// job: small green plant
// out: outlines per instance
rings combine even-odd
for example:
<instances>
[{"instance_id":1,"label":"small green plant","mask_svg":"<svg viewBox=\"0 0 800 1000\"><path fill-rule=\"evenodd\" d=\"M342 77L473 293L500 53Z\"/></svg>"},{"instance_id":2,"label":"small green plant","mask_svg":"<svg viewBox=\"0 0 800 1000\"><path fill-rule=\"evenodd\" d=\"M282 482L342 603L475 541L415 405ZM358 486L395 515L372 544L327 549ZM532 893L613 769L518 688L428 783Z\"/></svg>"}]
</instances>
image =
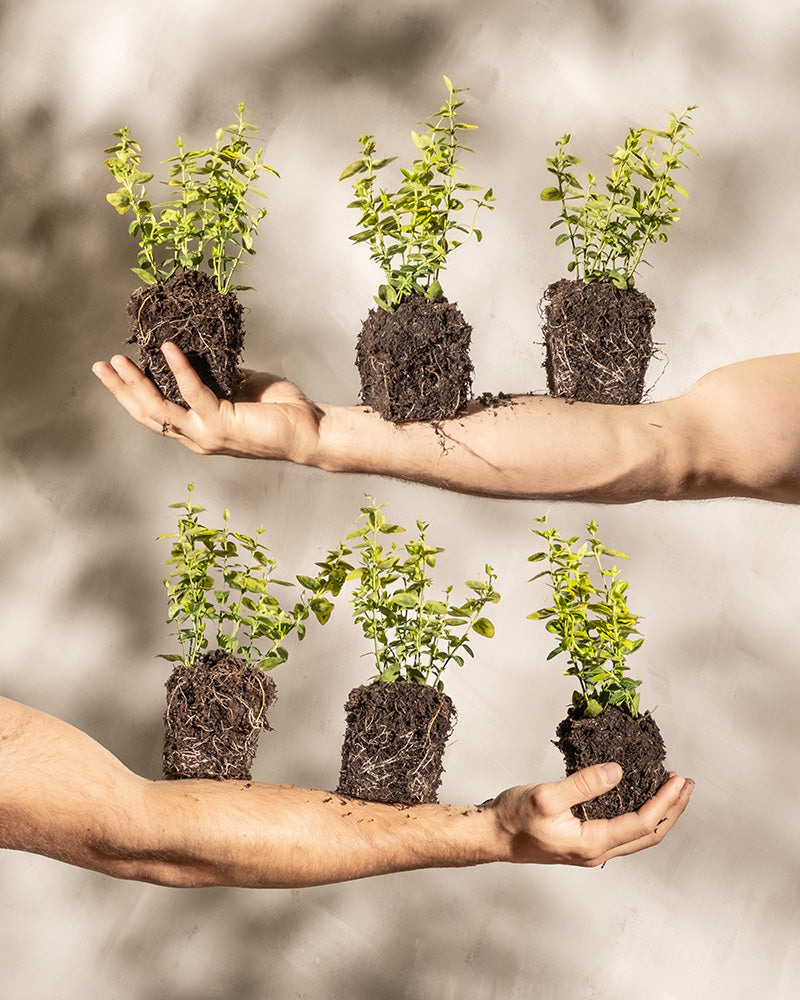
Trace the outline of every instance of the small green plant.
<instances>
[{"instance_id":1,"label":"small green plant","mask_svg":"<svg viewBox=\"0 0 800 1000\"><path fill-rule=\"evenodd\" d=\"M141 149L126 125L112 135L118 142L104 151L110 156L104 163L120 187L106 198L121 215L133 211L129 233L139 244L138 267L131 269L146 285L166 281L180 270L199 270L205 260L212 272L220 294L245 287L232 285L232 276L243 255L253 253L253 239L267 209L251 204L250 195L267 198L254 184L263 171L277 176L277 171L262 161L263 149L253 152L247 136L258 128L244 120L244 105L240 102L236 122L226 128L217 129L214 147L190 152L180 137L176 140L177 154L164 162L170 164L168 186L174 190L174 196L156 205L147 198L146 186L154 175L141 170Z\"/></svg>"},{"instance_id":2,"label":"small green plant","mask_svg":"<svg viewBox=\"0 0 800 1000\"><path fill-rule=\"evenodd\" d=\"M416 521L419 536L409 541L400 550L394 542L385 547L382 537L404 532L406 528L387 522L382 506L367 496L368 503L361 507L360 526L346 537L345 542L356 540L352 550L360 554L360 565L354 567L345 560L352 552L343 544L315 584L319 587L327 584L332 568L337 575L331 581L334 587L347 579L359 581L352 598L355 620L366 638L372 641L378 681L384 683L399 681L429 685L443 691L442 673L452 661L463 667L465 656L474 656L468 641L470 631L490 639L495 634L494 625L482 613L487 604L499 602L500 595L493 586L496 576L491 566L485 565L485 580L467 580L466 586L474 595L457 604L451 600L452 586L447 587L441 600L430 599L428 595L432 580L428 574L442 548L431 546L427 540L428 523Z\"/></svg>"},{"instance_id":3,"label":"small green plant","mask_svg":"<svg viewBox=\"0 0 800 1000\"><path fill-rule=\"evenodd\" d=\"M357 232L349 237L354 243L369 242L372 258L383 271L386 279L374 301L389 313L406 298L416 293L436 302L444 296L438 278L450 253L473 235L480 242L483 233L475 227L477 212L484 207L492 209L493 191L458 180L458 172L464 168L458 161L459 152L472 150L460 142L461 132L478 127L458 120L458 111L466 102L457 95L464 93L464 88L455 88L445 75L448 97L441 107L424 122L426 132L410 134L419 154L410 167L401 169L402 183L395 192L375 186L376 173L398 157L376 157L376 144L372 135L360 135L361 156L343 169L340 180L356 176L353 186L355 198L349 205L360 213ZM473 205L472 217L468 225L458 220L467 203ZM466 192L483 192L475 197L467 197Z\"/></svg>"},{"instance_id":4,"label":"small green plant","mask_svg":"<svg viewBox=\"0 0 800 1000\"><path fill-rule=\"evenodd\" d=\"M264 529L261 525L253 537L229 530L230 511L223 511L223 528L209 528L200 523L199 516L206 509L193 500L194 485L189 483L187 500L169 506L181 511L177 532L159 537L172 540L171 554L164 564L172 567L164 582L169 599L168 622L176 624L175 634L180 644L181 654L162 654L162 658L191 666L209 645L207 630L210 626L218 647L263 670L269 670L286 661L289 655L282 642L295 630L301 640L305 634L305 623L311 611L323 625L328 619L333 606L325 597L323 585L318 583L310 600L305 596L289 610L284 610L269 588L293 586L273 577L276 562L262 540Z\"/></svg>"},{"instance_id":5,"label":"small green plant","mask_svg":"<svg viewBox=\"0 0 800 1000\"><path fill-rule=\"evenodd\" d=\"M584 282L609 281L621 289L631 287L647 246L658 240L666 243L670 228L679 218L679 206L674 195L688 196L686 190L675 181L673 173L686 166L683 157L688 152L699 155L686 139L692 134L691 113L697 106L693 104L677 115L671 113L666 129L631 128L625 141L611 156L613 169L605 179L605 193L599 191L596 176L588 172L585 190L572 171L583 161L566 150L572 136L565 134L556 141L556 155L547 159L547 169L556 178L556 186L546 187L541 193L541 200L561 203L561 215L550 228L566 227L556 238L556 245L570 243L573 255L567 269Z\"/></svg>"},{"instance_id":6,"label":"small green plant","mask_svg":"<svg viewBox=\"0 0 800 1000\"><path fill-rule=\"evenodd\" d=\"M530 562L548 561L550 567L531 578L549 577L553 603L529 615L530 619L547 621L546 630L558 638L558 645L548 654L548 660L563 652L567 654L570 666L564 673L577 678L581 689L573 693L572 704L588 717L596 716L609 705L619 707L635 719L639 717L639 682L627 676L627 657L638 649L644 641L636 627L640 618L628 609L626 595L628 583L619 579L616 565L609 568L603 564L602 556L629 559L625 553L604 546L597 537L598 526L593 519L587 526L588 538L575 552L572 547L579 541L577 536L564 539L557 529L549 527L546 515L533 520L544 527L530 529L547 543L547 550L537 552L529 557ZM595 566L595 579L586 567L587 561Z\"/></svg>"}]
</instances>

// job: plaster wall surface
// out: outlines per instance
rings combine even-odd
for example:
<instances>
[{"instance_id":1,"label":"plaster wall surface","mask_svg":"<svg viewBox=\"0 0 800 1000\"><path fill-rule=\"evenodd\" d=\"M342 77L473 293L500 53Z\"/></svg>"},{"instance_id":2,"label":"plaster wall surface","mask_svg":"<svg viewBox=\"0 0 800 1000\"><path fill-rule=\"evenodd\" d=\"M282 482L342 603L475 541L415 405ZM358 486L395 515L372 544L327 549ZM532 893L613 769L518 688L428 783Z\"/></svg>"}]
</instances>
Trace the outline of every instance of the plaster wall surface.
<instances>
[{"instance_id":1,"label":"plaster wall surface","mask_svg":"<svg viewBox=\"0 0 800 1000\"><path fill-rule=\"evenodd\" d=\"M346 404L358 398L353 342L380 278L365 249L347 243L355 221L339 172L353 157L359 132L373 132L386 152L411 153L408 131L442 99L441 73L471 90L467 117L478 124L468 178L495 186L498 208L483 219L484 241L456 253L442 282L474 326L475 391L544 391L538 304L544 286L565 272L566 255L551 243L552 207L538 200L554 138L566 132L597 172L631 124L660 125L667 110L695 104L697 159L685 183L691 194L668 244L655 246L638 283L657 303L656 337L669 360L650 398L676 395L708 370L737 360L796 350L800 76L800 5L789 0L733 5L716 0L421 2L189 3L118 5L19 0L0 6L0 504L2 692L80 726L141 774L157 777L167 638L161 580L165 533L189 480L212 513L228 506L244 531L263 521L280 565L301 573L352 528L365 491L375 495L401 524L423 518L447 552L440 565L442 583L473 577L488 560L499 572L497 634L448 685L460 713L441 794L443 801L478 802L512 783L557 779L562 764L550 741L570 695L542 628L524 618L544 597L528 580L531 522L547 505L457 497L398 482L226 459L200 459L134 424L90 374L90 364L122 349L134 252L124 222L107 205L102 151L111 131L128 122L152 164L170 155L176 135L200 144L244 101L281 180L269 183L269 212L247 271L247 365L284 373L317 399ZM593 870L503 867L416 873L303 891L174 890L116 881L15 852L0 855L2 995L25 1000L78 997L94 1000L274 1000L636 999L794 997L800 970L798 911L797 509L750 501L608 507L554 503L550 520L573 535L594 515L608 544L630 553L631 605L643 614L647 640L635 663L669 746L669 765L698 782L690 808L660 848ZM256 767L257 778L332 788L336 781L346 693L370 674L366 651L341 611L325 631L312 634L277 678L281 692Z\"/></svg>"}]
</instances>

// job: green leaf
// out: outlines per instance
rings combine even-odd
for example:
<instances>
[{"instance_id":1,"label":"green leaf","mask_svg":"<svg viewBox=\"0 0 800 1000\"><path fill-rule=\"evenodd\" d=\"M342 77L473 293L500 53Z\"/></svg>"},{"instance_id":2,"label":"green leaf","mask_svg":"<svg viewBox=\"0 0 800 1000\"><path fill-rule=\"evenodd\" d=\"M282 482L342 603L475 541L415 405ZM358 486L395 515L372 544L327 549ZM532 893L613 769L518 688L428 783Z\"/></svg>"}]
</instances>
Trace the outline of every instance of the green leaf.
<instances>
[{"instance_id":1,"label":"green leaf","mask_svg":"<svg viewBox=\"0 0 800 1000\"><path fill-rule=\"evenodd\" d=\"M358 173L364 173L367 169L367 163L363 160L352 161L343 171L338 178L340 182Z\"/></svg>"},{"instance_id":2,"label":"green leaf","mask_svg":"<svg viewBox=\"0 0 800 1000\"><path fill-rule=\"evenodd\" d=\"M487 638L493 638L495 634L495 627L491 621L485 618L481 617L474 622L472 628L478 634Z\"/></svg>"},{"instance_id":3,"label":"green leaf","mask_svg":"<svg viewBox=\"0 0 800 1000\"><path fill-rule=\"evenodd\" d=\"M425 298L433 302L438 302L442 300L444 296L442 287L438 279L434 279L430 284L425 294Z\"/></svg>"},{"instance_id":4,"label":"green leaf","mask_svg":"<svg viewBox=\"0 0 800 1000\"><path fill-rule=\"evenodd\" d=\"M154 285L158 283L158 279L150 272L140 268L132 268L131 271L143 282L148 285Z\"/></svg>"},{"instance_id":5,"label":"green leaf","mask_svg":"<svg viewBox=\"0 0 800 1000\"><path fill-rule=\"evenodd\" d=\"M540 193L540 200L548 202L560 201L562 197L561 193L557 187L545 187Z\"/></svg>"},{"instance_id":6,"label":"green leaf","mask_svg":"<svg viewBox=\"0 0 800 1000\"><path fill-rule=\"evenodd\" d=\"M419 602L418 596L409 592L399 592L391 596L391 603L404 608L412 608L417 606Z\"/></svg>"},{"instance_id":7,"label":"green leaf","mask_svg":"<svg viewBox=\"0 0 800 1000\"><path fill-rule=\"evenodd\" d=\"M309 602L309 606L314 614L318 622L323 625L327 623L334 609L334 604L323 597L315 597Z\"/></svg>"},{"instance_id":8,"label":"green leaf","mask_svg":"<svg viewBox=\"0 0 800 1000\"><path fill-rule=\"evenodd\" d=\"M602 554L607 555L613 558L619 558L630 559L629 555L619 550L606 547L607 546L599 545L596 550Z\"/></svg>"}]
</instances>

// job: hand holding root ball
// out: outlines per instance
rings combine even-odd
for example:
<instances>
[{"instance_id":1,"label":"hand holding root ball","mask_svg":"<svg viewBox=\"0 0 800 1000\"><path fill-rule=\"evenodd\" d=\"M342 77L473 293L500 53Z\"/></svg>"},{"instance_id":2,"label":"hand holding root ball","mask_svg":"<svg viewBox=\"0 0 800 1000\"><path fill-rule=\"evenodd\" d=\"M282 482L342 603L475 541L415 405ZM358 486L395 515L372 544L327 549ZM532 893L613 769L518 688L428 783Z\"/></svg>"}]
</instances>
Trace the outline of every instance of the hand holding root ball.
<instances>
[{"instance_id":1,"label":"hand holding root ball","mask_svg":"<svg viewBox=\"0 0 800 1000\"><path fill-rule=\"evenodd\" d=\"M181 350L169 341L162 346L162 351L188 408L169 401L129 358L117 355L108 362L96 362L92 371L135 420L157 433L174 438L196 454L285 460L308 464L315 453L323 409L312 402L291 382L267 373L242 371L242 379L231 400L220 399L203 383Z\"/></svg>"},{"instance_id":2,"label":"hand holding root ball","mask_svg":"<svg viewBox=\"0 0 800 1000\"><path fill-rule=\"evenodd\" d=\"M694 781L672 774L655 795L636 812L609 819L581 821L574 814L575 807L610 792L622 779L622 769L617 764L608 763L593 766L577 772L558 782L512 788L500 794L491 804L512 845L512 855L508 860L520 863L564 864L591 867L601 865L612 858L634 853L659 843L681 815L692 793Z\"/></svg>"}]
</instances>

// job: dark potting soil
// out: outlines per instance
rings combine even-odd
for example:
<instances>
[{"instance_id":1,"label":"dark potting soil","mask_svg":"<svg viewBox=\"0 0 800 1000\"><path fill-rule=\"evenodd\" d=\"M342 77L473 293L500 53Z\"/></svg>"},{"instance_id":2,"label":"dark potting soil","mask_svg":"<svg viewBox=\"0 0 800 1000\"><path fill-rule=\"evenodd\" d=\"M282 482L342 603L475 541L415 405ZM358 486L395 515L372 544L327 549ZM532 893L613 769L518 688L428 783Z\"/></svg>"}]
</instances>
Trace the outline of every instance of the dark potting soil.
<instances>
[{"instance_id":1,"label":"dark potting soil","mask_svg":"<svg viewBox=\"0 0 800 1000\"><path fill-rule=\"evenodd\" d=\"M368 800L409 804L436 802L443 769L442 759L445 746L455 722L456 713L451 698L429 686L404 682L374 683L354 688L345 704L346 730L342 750L341 771L337 791L341 794Z\"/></svg>"},{"instance_id":2,"label":"dark potting soil","mask_svg":"<svg viewBox=\"0 0 800 1000\"><path fill-rule=\"evenodd\" d=\"M439 421L462 413L470 398L473 367L468 355L472 330L455 303L444 300L434 302L415 294L406 299L391 314L380 308L370 310L358 337L355 363L361 377L361 400L389 421Z\"/></svg>"},{"instance_id":3,"label":"dark potting soil","mask_svg":"<svg viewBox=\"0 0 800 1000\"><path fill-rule=\"evenodd\" d=\"M495 394L487 391L477 397L478 403L483 407L489 409L498 409L503 407L516 405L516 397L501 391Z\"/></svg>"},{"instance_id":4,"label":"dark potting soil","mask_svg":"<svg viewBox=\"0 0 800 1000\"><path fill-rule=\"evenodd\" d=\"M669 776L663 764L667 752L658 727L652 716L647 715L635 720L625 712L610 706L594 718L582 718L579 709L570 707L567 717L559 723L556 732L558 739L554 742L564 757L567 775L590 765L613 761L620 764L624 772L621 782L613 789L590 802L573 807L573 813L580 819L611 818L637 809L653 796Z\"/></svg>"},{"instance_id":5,"label":"dark potting soil","mask_svg":"<svg viewBox=\"0 0 800 1000\"><path fill-rule=\"evenodd\" d=\"M190 668L178 663L167 682L167 705L164 717L163 775L165 779L198 778L251 780L251 768L257 750L260 731L269 728L267 712L276 697L276 683L262 671L233 655L218 649L201 656Z\"/></svg>"},{"instance_id":6,"label":"dark potting soil","mask_svg":"<svg viewBox=\"0 0 800 1000\"><path fill-rule=\"evenodd\" d=\"M234 292L220 294L212 278L198 271L186 271L178 273L163 284L141 286L134 291L127 306L131 335L128 342L138 344L142 369L168 400L187 406L159 348L166 341L172 341L180 347L205 384L220 398L230 398L239 381L238 365L241 357L244 338L242 307Z\"/></svg>"},{"instance_id":7,"label":"dark potting soil","mask_svg":"<svg viewBox=\"0 0 800 1000\"><path fill-rule=\"evenodd\" d=\"M545 364L549 394L573 400L617 404L634 404L642 401L646 370L654 351L651 333L655 320L655 306L648 296L634 288L622 290L607 282L585 283L579 280L561 279L546 288L542 301L544 312Z\"/></svg>"}]
</instances>

